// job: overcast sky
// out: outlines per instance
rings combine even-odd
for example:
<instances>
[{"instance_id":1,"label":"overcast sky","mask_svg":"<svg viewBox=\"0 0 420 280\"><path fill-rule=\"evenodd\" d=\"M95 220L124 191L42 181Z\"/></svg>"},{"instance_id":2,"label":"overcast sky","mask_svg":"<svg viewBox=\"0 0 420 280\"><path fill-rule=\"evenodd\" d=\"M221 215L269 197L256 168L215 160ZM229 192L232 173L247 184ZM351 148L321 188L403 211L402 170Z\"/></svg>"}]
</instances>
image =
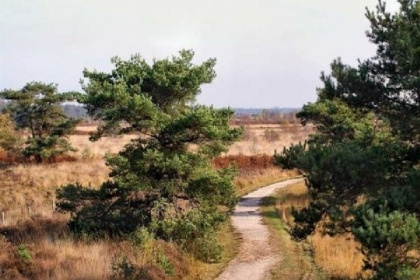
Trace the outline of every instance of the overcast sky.
<instances>
[{"instance_id":1,"label":"overcast sky","mask_svg":"<svg viewBox=\"0 0 420 280\"><path fill-rule=\"evenodd\" d=\"M212 84L204 86L198 102L221 107L299 107L308 102L316 100L316 87L321 85L319 81L320 71L329 71L329 65L334 58L341 57L347 63L356 65L358 58L363 59L375 54L375 46L368 42L365 33L370 27L364 15L366 6L373 10L377 0L319 0L315 1L287 0L131 0L110 1L106 0L0 0L0 89L9 88L18 89L31 80L59 84L59 91L81 90L79 83L84 68L107 71L111 70L110 57L117 55L124 58L139 52L149 63L153 57L162 58L174 55L182 48L193 49L196 54L196 64L210 57L217 57L217 76ZM396 0L387 3L395 9Z\"/></svg>"}]
</instances>

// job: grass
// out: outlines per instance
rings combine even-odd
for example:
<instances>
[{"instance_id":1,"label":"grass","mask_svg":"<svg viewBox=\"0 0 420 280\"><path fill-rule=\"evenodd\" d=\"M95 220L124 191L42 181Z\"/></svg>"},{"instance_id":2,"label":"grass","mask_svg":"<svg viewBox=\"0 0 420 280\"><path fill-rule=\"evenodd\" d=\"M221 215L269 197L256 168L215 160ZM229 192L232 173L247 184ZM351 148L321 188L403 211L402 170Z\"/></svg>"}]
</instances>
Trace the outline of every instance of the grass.
<instances>
[{"instance_id":1,"label":"grass","mask_svg":"<svg viewBox=\"0 0 420 280\"><path fill-rule=\"evenodd\" d=\"M131 245L109 240L96 241L86 243L73 239L66 226L67 216L52 211L50 203L56 186L77 181L97 187L102 181L107 179L108 169L100 159L93 159L74 162L66 162L44 165L18 165L1 171L5 179L5 185L0 188L4 192L9 191L9 196L3 196L1 204L11 208L17 205L23 206L23 212L17 213L14 219L9 215L13 212L7 212L6 223L2 228L2 232L8 237L1 246L9 249L3 250L0 256L0 266L5 274L0 274L0 278L11 279L65 279L110 279L112 272L112 268L123 255L133 263L146 268L157 279L163 279L162 272L149 258L142 253L135 253ZM174 264L176 276L170 279L182 279L189 280L196 279L205 280L214 279L237 253L240 239L228 220L222 227L218 235L219 241L224 249L221 263L207 264L199 261L190 256L186 255L179 249L171 247L167 244L159 245L169 252L170 260ZM252 171L248 168L239 171L239 175L235 180L235 185L240 195L264 185L279 181L295 174L272 167L267 168L258 168ZM17 255L18 247L21 243L25 245L32 258L31 264L25 264ZM32 202L33 216L29 218L25 212L27 204Z\"/></svg>"},{"instance_id":2,"label":"grass","mask_svg":"<svg viewBox=\"0 0 420 280\"><path fill-rule=\"evenodd\" d=\"M2 249L0 253L0 278L5 279L98 279L105 279L111 275L111 266L115 252L111 243L107 241L100 241L87 243L83 243L76 241L69 237L63 237L68 235L64 221L51 221L47 225L45 221L36 221L32 220L18 225L15 227L1 228L4 235L0 235L0 245ZM22 248L28 258L24 258L18 254L18 248Z\"/></svg>"},{"instance_id":3,"label":"grass","mask_svg":"<svg viewBox=\"0 0 420 280\"><path fill-rule=\"evenodd\" d=\"M323 235L319 232L315 232L301 246L310 246L305 250L309 250L313 252L312 256L315 264L323 270L330 278L341 279L355 278L362 272L363 260L363 256L359 250L360 244L356 242L351 234L335 236L334 237ZM278 190L275 196L271 198L271 215L278 217L273 221L267 220L267 223L272 229L276 229L277 235L287 234L287 230L293 226L294 222L292 214L292 206L296 209L301 209L309 205L310 199L306 185L302 182Z\"/></svg>"},{"instance_id":4,"label":"grass","mask_svg":"<svg viewBox=\"0 0 420 280\"><path fill-rule=\"evenodd\" d=\"M0 187L0 211L5 213L5 224L10 225L25 220L33 216L52 217L53 213L53 204L55 200L55 191L60 186L72 183L79 182L85 185L90 185L95 188L108 179L109 169L105 164L104 159L94 159L74 162L64 162L45 165L25 164L15 165L0 169L0 178L2 178L2 183Z\"/></svg>"},{"instance_id":5,"label":"grass","mask_svg":"<svg viewBox=\"0 0 420 280\"><path fill-rule=\"evenodd\" d=\"M129 242L106 239L88 242L75 239L69 234L65 220L60 221L54 220L30 220L12 227L1 228L0 241L1 250L0 255L0 279L29 279L33 280L64 279L72 280L77 279L87 279L91 280L102 279L118 279L132 267L141 272L145 279L155 280L160 279L180 279L189 272L185 264L187 259L181 249L171 244L151 239L141 246L135 246ZM165 274L162 260L166 260L166 264L170 264L176 276L172 278Z\"/></svg>"},{"instance_id":6,"label":"grass","mask_svg":"<svg viewBox=\"0 0 420 280\"><path fill-rule=\"evenodd\" d=\"M271 245L277 250L281 257L281 260L271 272L271 279L288 279L292 280L303 279L311 279L316 280L327 279L316 265L311 255L311 252L309 244L296 242L292 240L283 222L280 218L279 214L275 207L276 200L278 199L278 196L272 196L264 198L262 209L263 222L268 225L271 234Z\"/></svg>"}]
</instances>

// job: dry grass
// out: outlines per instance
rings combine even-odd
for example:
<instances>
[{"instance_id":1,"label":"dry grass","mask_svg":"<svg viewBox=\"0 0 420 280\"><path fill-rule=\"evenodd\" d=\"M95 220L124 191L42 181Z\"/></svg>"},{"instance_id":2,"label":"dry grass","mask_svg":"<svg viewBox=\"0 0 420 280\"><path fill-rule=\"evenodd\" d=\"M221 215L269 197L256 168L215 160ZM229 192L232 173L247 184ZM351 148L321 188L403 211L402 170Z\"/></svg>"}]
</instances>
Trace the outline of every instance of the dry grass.
<instances>
[{"instance_id":1,"label":"dry grass","mask_svg":"<svg viewBox=\"0 0 420 280\"><path fill-rule=\"evenodd\" d=\"M1 232L9 238L0 245L6 248L0 255L0 267L3 272L0 276L6 279L110 279L112 271L112 267L121 256L125 256L130 262L147 269L154 279L166 279L160 268L152 265L150 253L133 249L130 244L123 244L109 240L93 242L80 242L71 238L65 224L68 217L56 213L47 220L34 217L24 222L19 220L1 228ZM220 273L237 251L239 238L228 222L222 228L219 234L219 240L225 249L221 263L215 264L206 264L198 261L191 257L182 256L179 249L172 248L167 244L159 245L164 249L174 266L177 276L170 279L213 279ZM60 166L65 166L64 170L68 170L75 164L88 164L88 162L79 162L75 163L61 163L49 165L35 166L15 166L15 170L11 171L16 177L27 176L26 180L19 178L27 190L32 183L33 188L49 190L48 183L66 183L66 180L74 180L78 173L71 175L58 174L56 178L47 180L42 183L41 176L48 177L47 170L52 173L61 171ZM274 167L266 169L262 168L251 174L249 170L241 173L236 182L241 182L239 192L251 189L268 182L278 181L288 174ZM31 263L27 265L17 253L19 244L24 244L31 257ZM82 165L74 170L87 170ZM33 197L37 193L27 193Z\"/></svg>"},{"instance_id":2,"label":"dry grass","mask_svg":"<svg viewBox=\"0 0 420 280\"><path fill-rule=\"evenodd\" d=\"M306 140L310 134L315 130L311 125L303 126L296 124L292 125L270 124L252 124L244 126L245 129L243 139L233 144L226 155L253 155L262 154L273 155L276 151L281 152L284 147L289 147L291 144ZM73 146L78 149L77 157L100 157L107 153L117 153L126 143L139 136L133 135L128 135L117 137L105 137L95 142L89 142L87 133L92 131L96 128L92 126L78 126L79 134L70 136L70 140ZM268 131L276 132L280 137L273 141L266 137Z\"/></svg>"},{"instance_id":3,"label":"dry grass","mask_svg":"<svg viewBox=\"0 0 420 280\"><path fill-rule=\"evenodd\" d=\"M261 155L253 155L249 156L243 155L228 155L216 158L214 164L216 168L223 168L233 164L238 168L239 173L237 177L235 178L234 183L238 196L242 196L250 192L263 186L278 182L287 179L299 176L298 170L283 170L273 165L273 156L263 154Z\"/></svg>"},{"instance_id":4,"label":"dry grass","mask_svg":"<svg viewBox=\"0 0 420 280\"><path fill-rule=\"evenodd\" d=\"M110 279L113 265L124 256L131 262L145 269L150 279L165 279L162 270L152 260L153 256L126 243L108 240L83 242L73 239L66 226L68 216L53 211L56 189L63 185L77 182L96 187L108 179L109 168L105 164L104 157L105 153L116 153L127 143L137 136L111 137L104 138L97 142L89 142L86 132L70 136L71 141L78 150L72 157L78 160L74 162L66 161L50 164L21 164L2 167L0 171L0 212L5 212L5 221L0 227L0 279ZM198 262L191 257L187 257L177 248L165 243L153 244L163 250L173 264L176 276L170 279L213 279L236 253L239 239L229 224L225 224L219 235L219 239L225 248L222 263L210 265ZM272 166L271 156L258 156L260 164L241 156L249 166L239 166L239 176L234 180L239 196L265 185L298 175L295 171L284 171ZM31 257L31 262L26 262L18 253L18 246L23 244ZM245 150L250 151L252 147L245 147L251 143L247 139L243 144ZM265 145L265 140L261 137L260 144ZM262 128L251 128L256 131ZM93 130L89 126L86 131ZM229 154L238 153L233 150ZM7 238L2 237L2 232Z\"/></svg>"},{"instance_id":5,"label":"dry grass","mask_svg":"<svg viewBox=\"0 0 420 280\"><path fill-rule=\"evenodd\" d=\"M298 280L302 279L321 280L326 279L321 271L316 266L309 253L308 244L293 241L287 231L284 225L279 218L278 213L275 208L275 201L278 196L273 197L264 198L262 210L263 222L268 225L270 233L270 245L272 249L276 250L281 257L281 261L274 266L271 271L271 275L270 279L276 280L279 279Z\"/></svg>"},{"instance_id":6,"label":"dry grass","mask_svg":"<svg viewBox=\"0 0 420 280\"><path fill-rule=\"evenodd\" d=\"M0 169L0 177L2 181L0 188L0 211L5 212L6 223L8 224L29 218L32 214L47 217L52 215L55 191L59 186L77 182L95 187L108 179L109 169L105 164L104 157L105 153L117 153L125 145L138 136L132 135L117 137L105 137L95 142L90 142L87 133L95 130L94 126L79 127L81 134L69 136L71 143L78 151L66 158L73 161L64 161L51 164L38 165L34 164L23 164L4 167ZM275 148L279 149L294 140L303 140L312 129L295 125L291 126L273 125L248 125L246 130L251 136L237 143L229 150L228 154L242 157L242 161L249 165L245 166L240 165L241 173L235 182L240 196L263 185L296 175L296 172L282 171L271 166L271 156ZM264 138L264 133L267 129L279 131L283 133L280 140L271 142ZM256 150L265 151L270 154L251 157L241 155L237 153L248 154L253 153L254 147L257 143L261 147ZM238 146L242 147L239 152ZM78 161L74 162L75 157Z\"/></svg>"},{"instance_id":7,"label":"dry grass","mask_svg":"<svg viewBox=\"0 0 420 280\"><path fill-rule=\"evenodd\" d=\"M127 264L134 265L144 273L145 279L156 280L169 278L157 262L157 257L164 254L173 265L176 276L170 279L180 279L189 271L185 265L186 260L180 249L170 244L150 239L147 246L137 247L128 242L122 241L104 240L85 242L73 239L69 233L64 220L30 220L12 227L2 227L0 237L0 279L29 279L33 280L54 279L63 279L67 280L82 279L96 280L103 279L122 279L120 278L111 278L117 274L116 266L123 259L127 260Z\"/></svg>"},{"instance_id":8,"label":"dry grass","mask_svg":"<svg viewBox=\"0 0 420 280\"><path fill-rule=\"evenodd\" d=\"M309 205L310 200L310 196L307 189L306 185L302 182L302 183L293 184L285 188L279 189L277 192L277 197L276 208L279 215L282 219L287 225L292 226L293 224L292 208L299 210Z\"/></svg>"},{"instance_id":9,"label":"dry grass","mask_svg":"<svg viewBox=\"0 0 420 280\"><path fill-rule=\"evenodd\" d=\"M316 264L333 277L346 277L353 278L362 273L363 263L363 256L359 250L360 244L354 240L354 237L350 235L335 236L333 237L316 233L310 237L310 242L314 250L314 256Z\"/></svg>"},{"instance_id":10,"label":"dry grass","mask_svg":"<svg viewBox=\"0 0 420 280\"><path fill-rule=\"evenodd\" d=\"M289 125L270 124L272 125L247 125L244 132L243 139L233 144L227 153L229 155L238 155L236 154L251 155L264 154L273 155L276 151L281 152L285 147L289 147L291 144L306 140L308 137L314 130L312 126ZM279 134L279 139L272 141L266 137L266 131L272 131Z\"/></svg>"},{"instance_id":11,"label":"dry grass","mask_svg":"<svg viewBox=\"0 0 420 280\"><path fill-rule=\"evenodd\" d=\"M0 278L5 279L98 279L105 279L110 276L111 270L111 265L116 252L108 241L102 241L86 243L79 242L67 237L69 234L65 223L65 219L41 220L30 220L15 226L1 227L0 244L3 249L0 253ZM22 252L26 253L26 257L22 255ZM21 246L20 251L17 246Z\"/></svg>"},{"instance_id":12,"label":"dry grass","mask_svg":"<svg viewBox=\"0 0 420 280\"><path fill-rule=\"evenodd\" d=\"M109 169L101 159L73 162L64 162L45 165L23 164L8 167L0 170L0 177L2 180L0 187L0 211L5 213L5 223L10 225L19 221L28 219L29 216L38 215L45 217L51 217L54 202L56 189L64 185L79 182L85 185L98 186L108 179Z\"/></svg>"},{"instance_id":13,"label":"dry grass","mask_svg":"<svg viewBox=\"0 0 420 280\"><path fill-rule=\"evenodd\" d=\"M88 135L71 135L69 138L72 146L78 150L74 155L79 158L84 159L101 159L105 154L109 153L113 154L117 153L128 143L133 139L138 137L135 135L129 135L110 137L104 137L99 140L94 142L90 141ZM87 127L90 129L92 127Z\"/></svg>"},{"instance_id":14,"label":"dry grass","mask_svg":"<svg viewBox=\"0 0 420 280\"><path fill-rule=\"evenodd\" d=\"M362 272L363 260L363 256L359 250L360 244L354 240L354 237L349 234L334 237L323 235L318 232L308 238L313 249L315 262L318 266L330 276L338 278L351 278L355 277ZM277 198L276 207L278 215L286 225L293 226L292 206L296 209L301 209L309 205L310 199L306 185L303 183L298 183L279 190L277 194Z\"/></svg>"}]
</instances>

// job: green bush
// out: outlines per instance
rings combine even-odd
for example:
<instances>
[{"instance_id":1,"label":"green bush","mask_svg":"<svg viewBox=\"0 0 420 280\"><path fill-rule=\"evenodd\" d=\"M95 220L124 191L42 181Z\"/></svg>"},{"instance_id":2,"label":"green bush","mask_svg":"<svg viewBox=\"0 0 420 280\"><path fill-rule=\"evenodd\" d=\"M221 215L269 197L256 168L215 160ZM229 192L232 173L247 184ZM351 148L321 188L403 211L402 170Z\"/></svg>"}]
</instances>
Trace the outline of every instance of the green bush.
<instances>
[{"instance_id":1,"label":"green bush","mask_svg":"<svg viewBox=\"0 0 420 280\"><path fill-rule=\"evenodd\" d=\"M418 259L411 255L411 251L420 249L420 222L416 215L391 209L389 201L381 199L368 203L356 208L354 212L355 218L353 229L354 236L362 243L362 249L366 256L365 269L372 270L375 272L373 279L395 279L414 280L419 276L417 268Z\"/></svg>"},{"instance_id":2,"label":"green bush","mask_svg":"<svg viewBox=\"0 0 420 280\"><path fill-rule=\"evenodd\" d=\"M195 257L200 260L207 263L216 263L221 261L221 259L223 248L219 243L215 235L211 233L207 233L206 235L195 239L191 245L194 249L192 251Z\"/></svg>"}]
</instances>

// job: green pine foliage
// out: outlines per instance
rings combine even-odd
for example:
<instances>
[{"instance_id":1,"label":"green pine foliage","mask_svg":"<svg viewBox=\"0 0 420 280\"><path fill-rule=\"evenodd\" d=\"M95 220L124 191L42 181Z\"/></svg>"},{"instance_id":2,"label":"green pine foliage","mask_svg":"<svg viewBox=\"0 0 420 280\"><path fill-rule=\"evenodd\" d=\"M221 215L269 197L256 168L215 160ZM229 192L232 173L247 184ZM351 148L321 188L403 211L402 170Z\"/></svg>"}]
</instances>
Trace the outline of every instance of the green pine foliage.
<instances>
[{"instance_id":1,"label":"green pine foliage","mask_svg":"<svg viewBox=\"0 0 420 280\"><path fill-rule=\"evenodd\" d=\"M323 85L318 91L318 101L305 105L298 115L304 124L313 123L318 130L305 145L296 145L274 157L278 165L289 168L298 168L307 176L307 182L313 201L309 207L294 213L296 225L292 232L298 238L304 238L320 227L328 234L352 232L361 245L366 258L365 269L369 271L372 279L419 279L419 269L420 263L416 257L420 251L419 232L420 216L420 130L420 1L410 0L400 0L400 10L394 14L387 12L385 4L379 1L376 12L368 11L366 15L371 24L371 30L368 34L369 39L377 45L377 55L361 63L356 67L347 66L339 58L331 64L331 74L321 74Z\"/></svg>"},{"instance_id":2,"label":"green pine foliage","mask_svg":"<svg viewBox=\"0 0 420 280\"><path fill-rule=\"evenodd\" d=\"M58 93L56 85L37 82L32 82L27 84L21 90L5 90L0 93L0 97L10 101L5 109L14 121L18 129L22 129L29 132L29 136L26 140L22 153L25 157L34 159L38 162L46 161L69 151L75 151L65 137L72 132L79 121L64 114L60 105L62 102L75 100L77 94L72 92L62 93Z\"/></svg>"},{"instance_id":3,"label":"green pine foliage","mask_svg":"<svg viewBox=\"0 0 420 280\"><path fill-rule=\"evenodd\" d=\"M82 84L85 94L80 96L79 101L83 103L92 117L103 123L91 137L93 141L105 135L131 133L135 132L140 136L129 143L119 154L107 157L107 163L111 168L111 181L104 183L98 191L79 185L68 185L59 190L60 208L71 213L70 227L76 233L84 236L95 237L111 236L124 238L131 235L140 227L144 227L158 238L177 243L185 249L211 235L226 216L227 210L232 209L237 200L232 181L235 171L232 167L214 170L212 160L226 150L228 145L241 137L242 129L230 128L228 122L233 113L231 109L220 109L194 104L202 84L211 82L215 76L214 70L215 60L211 58L199 65L192 64L194 52L184 50L170 59L156 60L150 65L138 55L134 55L128 60L113 58L114 69L109 73L84 70L85 80ZM217 243L204 243L198 256L209 262L218 260L220 251Z\"/></svg>"}]
</instances>

